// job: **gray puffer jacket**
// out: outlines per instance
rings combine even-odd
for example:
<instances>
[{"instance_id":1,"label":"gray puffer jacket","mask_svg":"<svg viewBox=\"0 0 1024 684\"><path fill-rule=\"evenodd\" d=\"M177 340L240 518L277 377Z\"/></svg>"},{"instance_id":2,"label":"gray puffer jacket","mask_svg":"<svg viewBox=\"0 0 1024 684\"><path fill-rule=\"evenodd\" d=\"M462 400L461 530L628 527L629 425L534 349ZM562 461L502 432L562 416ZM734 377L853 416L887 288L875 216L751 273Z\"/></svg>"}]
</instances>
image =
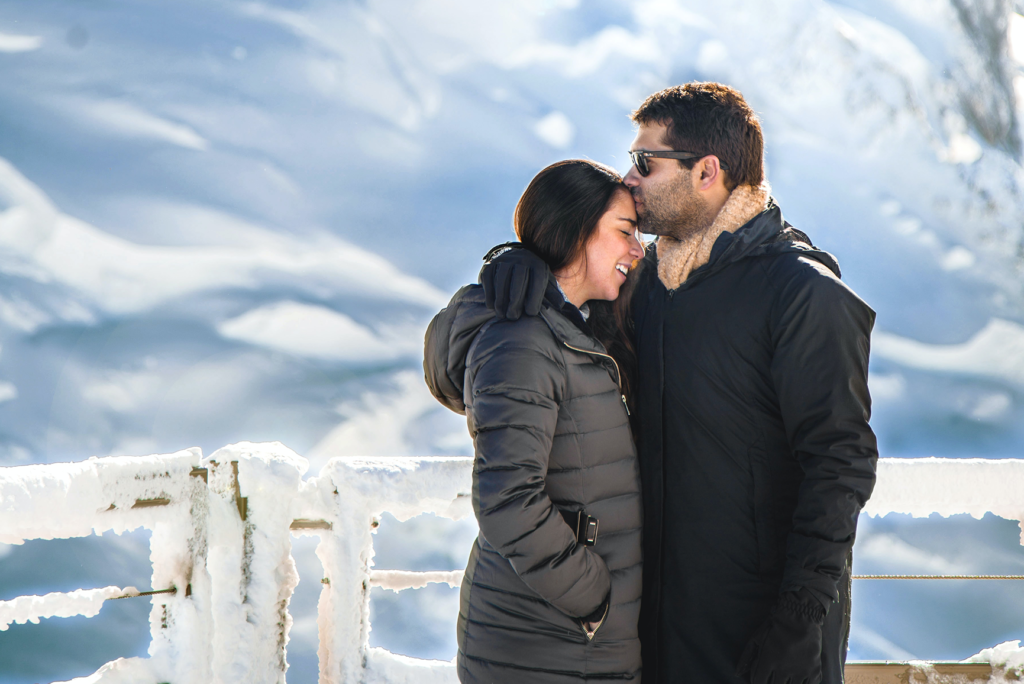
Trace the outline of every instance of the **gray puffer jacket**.
<instances>
[{"instance_id":1,"label":"gray puffer jacket","mask_svg":"<svg viewBox=\"0 0 1024 684\"><path fill-rule=\"evenodd\" d=\"M637 627L641 590L641 505L638 463L614 362L571 305L566 304L551 280L541 315L512 321L495 319L485 306L480 286L466 286L435 318L427 330L424 365L427 383L435 397L453 411L466 414L475 449L473 504L481 532L472 549L462 587L458 632L458 674L463 684L559 683L616 680L639 682L641 665ZM565 516L580 511L599 520L595 545L579 544ZM590 640L578 618L600 611L609 599L604 621Z\"/></svg>"}]
</instances>

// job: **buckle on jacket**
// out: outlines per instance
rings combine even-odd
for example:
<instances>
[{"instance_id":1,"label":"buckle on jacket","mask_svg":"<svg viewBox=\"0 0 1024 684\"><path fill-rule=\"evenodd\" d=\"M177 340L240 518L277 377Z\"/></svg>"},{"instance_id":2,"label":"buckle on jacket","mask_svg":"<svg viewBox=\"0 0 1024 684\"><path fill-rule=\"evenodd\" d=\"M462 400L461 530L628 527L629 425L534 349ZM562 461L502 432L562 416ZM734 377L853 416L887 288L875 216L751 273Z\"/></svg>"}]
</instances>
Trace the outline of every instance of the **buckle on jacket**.
<instances>
[{"instance_id":1,"label":"buckle on jacket","mask_svg":"<svg viewBox=\"0 0 1024 684\"><path fill-rule=\"evenodd\" d=\"M561 510L560 512L568 525L574 532L578 544L589 546L595 545L598 533L599 519L589 515L582 511L573 511Z\"/></svg>"}]
</instances>

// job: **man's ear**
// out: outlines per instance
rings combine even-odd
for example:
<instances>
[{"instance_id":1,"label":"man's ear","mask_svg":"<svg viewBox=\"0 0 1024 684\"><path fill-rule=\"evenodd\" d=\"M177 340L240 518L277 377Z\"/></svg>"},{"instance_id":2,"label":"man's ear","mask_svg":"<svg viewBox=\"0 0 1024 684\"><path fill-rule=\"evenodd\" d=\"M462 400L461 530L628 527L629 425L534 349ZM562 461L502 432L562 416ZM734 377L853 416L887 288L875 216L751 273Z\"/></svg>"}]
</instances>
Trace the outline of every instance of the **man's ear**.
<instances>
[{"instance_id":1,"label":"man's ear","mask_svg":"<svg viewBox=\"0 0 1024 684\"><path fill-rule=\"evenodd\" d=\"M694 169L700 172L692 175L697 182L697 190L707 190L714 186L717 182L724 183L724 173L721 168L719 159L714 155L708 155L699 160Z\"/></svg>"}]
</instances>

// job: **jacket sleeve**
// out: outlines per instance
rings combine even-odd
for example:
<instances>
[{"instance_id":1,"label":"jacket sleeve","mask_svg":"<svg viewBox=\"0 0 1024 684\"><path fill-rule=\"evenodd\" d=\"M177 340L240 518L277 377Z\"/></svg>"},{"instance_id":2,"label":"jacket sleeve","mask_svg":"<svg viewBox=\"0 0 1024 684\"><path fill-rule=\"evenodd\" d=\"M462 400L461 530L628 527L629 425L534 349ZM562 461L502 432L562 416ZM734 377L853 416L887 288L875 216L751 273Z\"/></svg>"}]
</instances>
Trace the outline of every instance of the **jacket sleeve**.
<instances>
[{"instance_id":1,"label":"jacket sleeve","mask_svg":"<svg viewBox=\"0 0 1024 684\"><path fill-rule=\"evenodd\" d=\"M507 332L511 326L542 327L544 338L551 335L542 321L532 318L510 323L498 323L482 334L470 365L471 378L467 377L467 413L475 447L473 504L483 538L510 562L521 579L541 597L571 617L588 616L602 603L610 589L610 574L603 560L587 546L576 544L575 535L545 492L545 482L565 379L564 362L558 352L523 344Z\"/></svg>"},{"instance_id":2,"label":"jacket sleeve","mask_svg":"<svg viewBox=\"0 0 1024 684\"><path fill-rule=\"evenodd\" d=\"M855 293L822 267L802 258L800 273L781 288L772 312L773 359L772 374L789 443L805 477L798 491L792 530L788 537L782 592L807 588L827 607L838 598L837 585L854 541L858 517L874 486L877 457L877 442L869 424L870 398L867 385L870 335L876 315Z\"/></svg>"}]
</instances>

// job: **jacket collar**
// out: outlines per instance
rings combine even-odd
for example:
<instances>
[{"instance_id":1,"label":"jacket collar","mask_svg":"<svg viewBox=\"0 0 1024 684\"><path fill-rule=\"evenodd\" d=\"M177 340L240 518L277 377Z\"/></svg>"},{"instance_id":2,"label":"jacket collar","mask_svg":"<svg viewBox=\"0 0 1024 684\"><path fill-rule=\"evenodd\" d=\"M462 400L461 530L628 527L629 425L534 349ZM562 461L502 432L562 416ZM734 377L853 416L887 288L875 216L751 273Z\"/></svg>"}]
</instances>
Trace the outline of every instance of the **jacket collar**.
<instances>
[{"instance_id":1,"label":"jacket collar","mask_svg":"<svg viewBox=\"0 0 1024 684\"><path fill-rule=\"evenodd\" d=\"M789 252L797 252L804 256L814 259L829 268L838 278L842 275L837 260L829 253L814 246L808 236L785 221L781 209L773 198L769 197L767 207L744 224L733 231L723 231L716 238L708 256L707 263L691 271L681 286L687 287L744 258ZM658 250L650 249L645 260L649 265L644 267L653 269L661 282L659 266L660 254ZM664 237L658 237L656 244L660 244ZM662 280L661 284L671 291Z\"/></svg>"},{"instance_id":2,"label":"jacket collar","mask_svg":"<svg viewBox=\"0 0 1024 684\"><path fill-rule=\"evenodd\" d=\"M552 274L549 279L544 301L544 305L541 309L540 316L545 322L559 341L570 346L587 351L602 354L608 354L602 344L597 340L589 326L576 307L566 300L558 288L555 278Z\"/></svg>"}]
</instances>

